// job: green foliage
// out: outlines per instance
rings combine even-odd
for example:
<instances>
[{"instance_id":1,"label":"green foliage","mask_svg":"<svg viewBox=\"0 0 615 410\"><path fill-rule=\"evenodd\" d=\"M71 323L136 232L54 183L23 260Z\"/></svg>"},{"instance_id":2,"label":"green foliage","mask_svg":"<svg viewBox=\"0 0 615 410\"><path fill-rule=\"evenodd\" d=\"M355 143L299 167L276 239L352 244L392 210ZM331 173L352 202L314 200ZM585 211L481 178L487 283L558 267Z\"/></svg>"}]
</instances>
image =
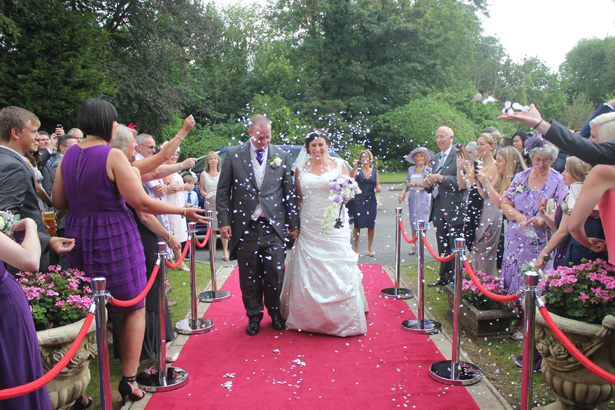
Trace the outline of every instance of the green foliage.
<instances>
[{"instance_id":1,"label":"green foliage","mask_svg":"<svg viewBox=\"0 0 615 410\"><path fill-rule=\"evenodd\" d=\"M69 6L60 0L41 1L37 0L7 0L0 3L0 97L0 105L16 105L29 109L38 115L44 127L50 129L58 123L75 125L77 109L86 98L97 96L101 93L113 93L114 89L109 83L103 68L106 56L105 43L105 33L98 28L93 15L78 8Z\"/></svg>"}]
</instances>

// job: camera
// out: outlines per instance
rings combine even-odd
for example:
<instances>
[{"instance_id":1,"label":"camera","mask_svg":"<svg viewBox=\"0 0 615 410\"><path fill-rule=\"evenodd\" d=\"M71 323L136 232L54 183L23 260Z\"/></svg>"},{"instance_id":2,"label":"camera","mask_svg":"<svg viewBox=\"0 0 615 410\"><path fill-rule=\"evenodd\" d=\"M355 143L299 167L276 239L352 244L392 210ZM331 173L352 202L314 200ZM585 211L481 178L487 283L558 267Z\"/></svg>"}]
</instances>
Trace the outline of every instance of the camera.
<instances>
[{"instance_id":1,"label":"camera","mask_svg":"<svg viewBox=\"0 0 615 410\"><path fill-rule=\"evenodd\" d=\"M56 128L62 128L62 124L58 124L57 123Z\"/></svg>"}]
</instances>

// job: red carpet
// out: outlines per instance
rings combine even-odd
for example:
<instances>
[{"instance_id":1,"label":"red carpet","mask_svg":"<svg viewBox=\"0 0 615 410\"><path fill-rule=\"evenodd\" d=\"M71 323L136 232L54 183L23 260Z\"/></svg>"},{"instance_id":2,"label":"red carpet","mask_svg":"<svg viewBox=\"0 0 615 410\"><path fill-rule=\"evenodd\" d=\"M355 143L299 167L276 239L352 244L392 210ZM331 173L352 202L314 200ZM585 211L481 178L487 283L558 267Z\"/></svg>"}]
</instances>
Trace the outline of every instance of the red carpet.
<instances>
[{"instance_id":1,"label":"red carpet","mask_svg":"<svg viewBox=\"0 0 615 410\"><path fill-rule=\"evenodd\" d=\"M380 289L394 286L380 265L361 265L369 307L367 336L342 338L291 331L275 331L267 314L263 320L260 333L256 336L245 335L246 319L239 288L236 269L222 288L233 292L230 300L211 304L206 317L216 322L213 332L190 337L175 365L189 371L189 383L176 391L154 394L146 408L150 410L163 409L330 409L404 408L425 409L479 409L464 387L452 387L435 382L429 377L428 370L431 363L444 359L427 336L412 334L401 328L401 321L414 317L404 301L389 300L380 296Z\"/></svg>"}]
</instances>

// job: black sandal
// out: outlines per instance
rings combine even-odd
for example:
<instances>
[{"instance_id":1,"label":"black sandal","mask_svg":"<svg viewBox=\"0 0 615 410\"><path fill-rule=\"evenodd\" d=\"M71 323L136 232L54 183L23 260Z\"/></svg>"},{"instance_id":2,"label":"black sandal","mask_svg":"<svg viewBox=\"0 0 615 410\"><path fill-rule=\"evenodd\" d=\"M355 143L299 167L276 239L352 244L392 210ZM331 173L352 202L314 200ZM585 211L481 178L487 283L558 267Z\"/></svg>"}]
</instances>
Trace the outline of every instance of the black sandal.
<instances>
[{"instance_id":1,"label":"black sandal","mask_svg":"<svg viewBox=\"0 0 615 410\"><path fill-rule=\"evenodd\" d=\"M91 397L88 397L88 402L87 404L83 404L82 397L79 397L75 402L72 407L72 409L77 410L86 409L91 407L93 402Z\"/></svg>"},{"instance_id":2,"label":"black sandal","mask_svg":"<svg viewBox=\"0 0 615 410\"><path fill-rule=\"evenodd\" d=\"M122 398L122 403L124 406L126 396L128 396L132 402L142 400L145 396L145 391L138 389L144 394L139 397L132 393L132 387L130 383L136 382L136 375L131 377L122 377L119 385L118 390Z\"/></svg>"}]
</instances>

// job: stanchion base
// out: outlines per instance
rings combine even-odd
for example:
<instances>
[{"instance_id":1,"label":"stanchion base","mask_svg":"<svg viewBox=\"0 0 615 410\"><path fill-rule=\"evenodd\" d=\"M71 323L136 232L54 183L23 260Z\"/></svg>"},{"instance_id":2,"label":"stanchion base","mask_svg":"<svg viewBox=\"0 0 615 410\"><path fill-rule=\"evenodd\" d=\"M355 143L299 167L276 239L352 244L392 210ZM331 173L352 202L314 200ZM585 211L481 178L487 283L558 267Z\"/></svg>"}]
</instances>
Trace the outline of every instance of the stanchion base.
<instances>
[{"instance_id":1,"label":"stanchion base","mask_svg":"<svg viewBox=\"0 0 615 410\"><path fill-rule=\"evenodd\" d=\"M206 291L199 294L199 301L202 302L208 303L222 301L230 298L231 294L229 291L224 291L218 290L216 291Z\"/></svg>"},{"instance_id":2,"label":"stanchion base","mask_svg":"<svg viewBox=\"0 0 615 410\"><path fill-rule=\"evenodd\" d=\"M154 368L150 368L148 371L140 373L137 377L137 382L145 392L164 392L176 390L184 386L188 381L188 372L178 367L170 366L166 368L166 377L163 378L162 385L158 374L158 369Z\"/></svg>"},{"instance_id":3,"label":"stanchion base","mask_svg":"<svg viewBox=\"0 0 615 410\"><path fill-rule=\"evenodd\" d=\"M430 367L430 377L436 381L445 384L459 386L457 385L465 386L477 383L482 379L482 372L480 368L471 363L465 362L456 362L458 371L453 374L453 361L447 360L433 363Z\"/></svg>"},{"instance_id":4,"label":"stanchion base","mask_svg":"<svg viewBox=\"0 0 615 410\"><path fill-rule=\"evenodd\" d=\"M418 319L410 319L402 322L402 327L407 330L413 333L422 334L435 334L440 332L442 327L441 323L427 319L423 319L422 321Z\"/></svg>"},{"instance_id":5,"label":"stanchion base","mask_svg":"<svg viewBox=\"0 0 615 410\"><path fill-rule=\"evenodd\" d=\"M196 324L191 318L186 318L176 323L176 329L179 334L187 335L191 335L204 333L212 330L214 326L214 322L208 319L200 318L196 320Z\"/></svg>"},{"instance_id":6,"label":"stanchion base","mask_svg":"<svg viewBox=\"0 0 615 410\"><path fill-rule=\"evenodd\" d=\"M381 290L381 294L386 298L395 299L408 299L413 297L413 293L412 290L403 288L386 288Z\"/></svg>"}]
</instances>

